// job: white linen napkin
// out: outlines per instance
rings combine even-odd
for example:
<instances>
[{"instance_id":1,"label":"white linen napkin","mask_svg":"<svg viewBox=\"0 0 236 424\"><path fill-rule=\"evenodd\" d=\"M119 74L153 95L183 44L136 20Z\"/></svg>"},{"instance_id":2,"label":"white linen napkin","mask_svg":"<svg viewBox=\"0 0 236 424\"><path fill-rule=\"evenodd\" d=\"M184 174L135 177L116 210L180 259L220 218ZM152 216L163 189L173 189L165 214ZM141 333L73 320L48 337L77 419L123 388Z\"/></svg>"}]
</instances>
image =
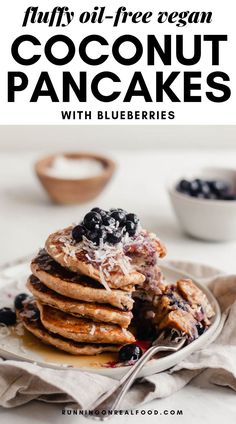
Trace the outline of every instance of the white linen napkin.
<instances>
[{"instance_id":1,"label":"white linen napkin","mask_svg":"<svg viewBox=\"0 0 236 424\"><path fill-rule=\"evenodd\" d=\"M222 331L216 340L188 357L170 370L152 375L137 381L130 390L121 406L125 409L135 407L155 399L168 396L179 390L200 374L204 375L206 371L210 382L217 385L226 386L236 391L236 275L225 275L215 269L203 265L173 261L166 261L164 265L172 269L178 270L198 281L207 284L219 302L222 313ZM9 408L24 404L34 399L49 402L65 404L70 403L76 404L78 408L86 410L105 392L118 382L117 381L101 375L67 369L60 370L40 367L36 364L11 360L0 359L0 406Z\"/></svg>"}]
</instances>

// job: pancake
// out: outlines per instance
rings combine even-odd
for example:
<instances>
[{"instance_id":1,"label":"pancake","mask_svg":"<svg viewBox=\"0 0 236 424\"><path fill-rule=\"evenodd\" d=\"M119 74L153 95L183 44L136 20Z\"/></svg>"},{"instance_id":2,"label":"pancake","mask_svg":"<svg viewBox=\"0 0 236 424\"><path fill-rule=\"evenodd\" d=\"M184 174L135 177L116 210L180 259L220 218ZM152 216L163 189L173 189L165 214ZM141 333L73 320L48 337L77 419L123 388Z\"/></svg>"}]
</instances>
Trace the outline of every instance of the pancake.
<instances>
[{"instance_id":1,"label":"pancake","mask_svg":"<svg viewBox=\"0 0 236 424\"><path fill-rule=\"evenodd\" d=\"M65 267L63 267L57 262L47 253L45 249L40 249L36 257L33 259L32 264L35 268L36 266L38 270L45 271L49 274L59 278L64 279L67 281L75 282L89 286L93 288L105 288L99 282L87 276L80 273L76 273ZM121 287L123 288L121 290L130 292L134 290L133 284L129 284L131 285Z\"/></svg>"},{"instance_id":2,"label":"pancake","mask_svg":"<svg viewBox=\"0 0 236 424\"><path fill-rule=\"evenodd\" d=\"M37 305L40 312L40 319L44 327L50 332L58 334L63 337L79 342L109 344L118 344L120 345L134 342L135 338L132 333L127 330L115 325L102 323L97 323L90 320L75 317L66 313L46 305L43 305L41 302L37 301Z\"/></svg>"},{"instance_id":3,"label":"pancake","mask_svg":"<svg viewBox=\"0 0 236 424\"><path fill-rule=\"evenodd\" d=\"M69 353L73 355L95 355L99 354L103 352L116 352L122 347L118 345L100 344L95 344L79 343L69 339L64 338L60 336L49 332L45 328L42 324L39 319L34 321L24 315L27 311L27 306L26 304L24 311L18 312L18 317L28 331L38 338L44 343L52 346Z\"/></svg>"},{"instance_id":4,"label":"pancake","mask_svg":"<svg viewBox=\"0 0 236 424\"><path fill-rule=\"evenodd\" d=\"M112 263L116 265L108 272L109 264L105 270L101 271L101 266L96 260L89 260L87 251L83 250L82 242L77 245L74 242L71 236L72 227L71 226L58 231L50 235L46 241L45 248L48 254L63 267L68 268L72 271L89 277L99 282L103 285L113 288L122 288L131 285L133 286L142 284L145 280L145 276L133 269L127 256L120 253L119 260L116 257L112 258ZM123 261L123 266L118 264ZM125 273L122 268L126 268Z\"/></svg>"},{"instance_id":5,"label":"pancake","mask_svg":"<svg viewBox=\"0 0 236 424\"><path fill-rule=\"evenodd\" d=\"M177 310L173 310L166 315L165 315L163 319L159 324L159 330L162 330L167 328L170 329L175 329L180 331L192 337L196 333L196 329L197 321L196 321L191 313L180 309L175 309Z\"/></svg>"},{"instance_id":6,"label":"pancake","mask_svg":"<svg viewBox=\"0 0 236 424\"><path fill-rule=\"evenodd\" d=\"M28 288L36 299L43 303L75 316L88 318L94 321L98 321L121 325L120 326L126 328L129 326L132 317L132 312L124 312L109 306L100 304L93 304L86 302L82 302L65 297L61 295L50 289L42 283L40 281L37 277L31 275L28 280L27 285Z\"/></svg>"},{"instance_id":7,"label":"pancake","mask_svg":"<svg viewBox=\"0 0 236 424\"><path fill-rule=\"evenodd\" d=\"M70 271L62 268L60 265L55 266L55 261L42 249L31 264L31 268L32 272L44 285L62 295L70 298L92 303L108 304L124 311L128 311L132 309L133 305L133 301L131 297L131 292L120 290L111 290L109 291L103 288L99 283L81 275L76 275Z\"/></svg>"},{"instance_id":8,"label":"pancake","mask_svg":"<svg viewBox=\"0 0 236 424\"><path fill-rule=\"evenodd\" d=\"M192 280L188 279L180 279L182 280L178 280L176 284L179 291L183 298L193 306L194 305L201 305L202 308L202 312L204 313L206 319L212 318L215 314L215 313L205 294L194 284Z\"/></svg>"}]
</instances>

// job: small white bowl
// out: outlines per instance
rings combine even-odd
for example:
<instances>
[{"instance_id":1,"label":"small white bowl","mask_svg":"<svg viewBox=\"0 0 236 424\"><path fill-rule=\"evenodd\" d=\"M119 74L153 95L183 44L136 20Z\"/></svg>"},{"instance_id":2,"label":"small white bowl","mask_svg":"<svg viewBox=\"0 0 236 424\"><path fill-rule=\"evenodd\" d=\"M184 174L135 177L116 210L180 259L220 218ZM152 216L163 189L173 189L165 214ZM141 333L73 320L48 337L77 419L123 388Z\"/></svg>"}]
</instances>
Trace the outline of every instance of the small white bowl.
<instances>
[{"instance_id":1,"label":"small white bowl","mask_svg":"<svg viewBox=\"0 0 236 424\"><path fill-rule=\"evenodd\" d=\"M177 183L183 178L191 180L197 178L212 180L223 180L230 183L236 191L236 170L224 168L205 168L186 175L181 175L173 180L168 189L171 201L180 225L184 232L194 237L210 241L228 241L236 239L236 201L213 200L195 198L181 193L176 190Z\"/></svg>"}]
</instances>

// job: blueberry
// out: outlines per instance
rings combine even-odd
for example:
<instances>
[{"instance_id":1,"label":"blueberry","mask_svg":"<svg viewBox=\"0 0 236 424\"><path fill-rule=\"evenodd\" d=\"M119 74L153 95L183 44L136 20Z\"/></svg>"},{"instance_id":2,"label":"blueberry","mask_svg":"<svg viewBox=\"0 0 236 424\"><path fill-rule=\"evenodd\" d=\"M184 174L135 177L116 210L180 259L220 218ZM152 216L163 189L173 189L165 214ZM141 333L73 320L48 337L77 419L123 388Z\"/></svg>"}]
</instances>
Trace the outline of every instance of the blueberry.
<instances>
[{"instance_id":1,"label":"blueberry","mask_svg":"<svg viewBox=\"0 0 236 424\"><path fill-rule=\"evenodd\" d=\"M183 193L189 192L190 184L190 182L185 179L182 179L177 186L177 190L181 192L185 192Z\"/></svg>"},{"instance_id":2,"label":"blueberry","mask_svg":"<svg viewBox=\"0 0 236 424\"><path fill-rule=\"evenodd\" d=\"M123 223L125 220L126 216L125 211L121 210L113 210L115 211L111 212L110 216L114 218L114 219L120 223Z\"/></svg>"},{"instance_id":3,"label":"blueberry","mask_svg":"<svg viewBox=\"0 0 236 424\"><path fill-rule=\"evenodd\" d=\"M137 226L134 222L130 221L127 221L125 225L125 228L129 235L132 236L135 234L137 227Z\"/></svg>"},{"instance_id":4,"label":"blueberry","mask_svg":"<svg viewBox=\"0 0 236 424\"><path fill-rule=\"evenodd\" d=\"M208 182L212 192L213 192L218 195L220 195L226 193L230 190L230 188L229 184L223 181L217 180L219 181L215 180L217 181L210 181Z\"/></svg>"},{"instance_id":5,"label":"blueberry","mask_svg":"<svg viewBox=\"0 0 236 424\"><path fill-rule=\"evenodd\" d=\"M116 222L116 221L112 216L106 215L102 220L103 225L106 226L114 226L115 228Z\"/></svg>"},{"instance_id":6,"label":"blueberry","mask_svg":"<svg viewBox=\"0 0 236 424\"><path fill-rule=\"evenodd\" d=\"M138 224L139 220L139 219L136 214L130 213L126 215L126 221L130 221L134 223L134 224Z\"/></svg>"},{"instance_id":7,"label":"blueberry","mask_svg":"<svg viewBox=\"0 0 236 424\"><path fill-rule=\"evenodd\" d=\"M196 197L197 197L198 194L201 193L201 181L198 179L196 179L190 182L189 191L191 196Z\"/></svg>"},{"instance_id":8,"label":"blueberry","mask_svg":"<svg viewBox=\"0 0 236 424\"><path fill-rule=\"evenodd\" d=\"M90 230L95 230L93 229L99 228L100 225L102 221L102 219L101 215L96 212L90 212L85 215L83 222L86 228Z\"/></svg>"},{"instance_id":9,"label":"blueberry","mask_svg":"<svg viewBox=\"0 0 236 424\"><path fill-rule=\"evenodd\" d=\"M115 231L111 233L107 233L107 242L114 245L115 244L119 243L121 241L122 237L122 233L118 230L116 231Z\"/></svg>"},{"instance_id":10,"label":"blueberry","mask_svg":"<svg viewBox=\"0 0 236 424\"><path fill-rule=\"evenodd\" d=\"M1 309L0 310L0 323L2 323L8 326L13 325L16 323L16 314L11 308L5 307Z\"/></svg>"},{"instance_id":11,"label":"blueberry","mask_svg":"<svg viewBox=\"0 0 236 424\"><path fill-rule=\"evenodd\" d=\"M211 194L211 190L209 184L206 182L202 182L201 187L201 192L204 196L205 197L206 197Z\"/></svg>"},{"instance_id":12,"label":"blueberry","mask_svg":"<svg viewBox=\"0 0 236 424\"><path fill-rule=\"evenodd\" d=\"M92 231L87 231L86 236L88 239L97 245L99 245L101 238L105 243L107 236L105 229L99 228Z\"/></svg>"},{"instance_id":13,"label":"blueberry","mask_svg":"<svg viewBox=\"0 0 236 424\"><path fill-rule=\"evenodd\" d=\"M198 334L199 336L203 334L205 330L205 327L200 323L196 325L196 330L197 328Z\"/></svg>"},{"instance_id":14,"label":"blueberry","mask_svg":"<svg viewBox=\"0 0 236 424\"><path fill-rule=\"evenodd\" d=\"M15 297L15 299L14 303L15 309L22 310L24 305L24 301L29 297L29 295L25 293L21 293Z\"/></svg>"},{"instance_id":15,"label":"blueberry","mask_svg":"<svg viewBox=\"0 0 236 424\"><path fill-rule=\"evenodd\" d=\"M137 361L140 357L141 359L142 353L143 353L141 348L135 344L127 344L122 347L119 352L119 361L123 362L130 361Z\"/></svg>"},{"instance_id":16,"label":"blueberry","mask_svg":"<svg viewBox=\"0 0 236 424\"><path fill-rule=\"evenodd\" d=\"M87 230L86 234L86 238L94 243L99 244L97 243L99 239L98 234L98 230L94 230L94 231Z\"/></svg>"},{"instance_id":17,"label":"blueberry","mask_svg":"<svg viewBox=\"0 0 236 424\"><path fill-rule=\"evenodd\" d=\"M83 225L80 224L76 226L72 229L72 238L77 242L78 242L82 241L83 237L85 234L85 229Z\"/></svg>"},{"instance_id":18,"label":"blueberry","mask_svg":"<svg viewBox=\"0 0 236 424\"><path fill-rule=\"evenodd\" d=\"M102 218L106 216L107 216L108 213L106 213L108 212L98 207L93 207L95 208L91 209L91 212L95 212L99 214Z\"/></svg>"}]
</instances>

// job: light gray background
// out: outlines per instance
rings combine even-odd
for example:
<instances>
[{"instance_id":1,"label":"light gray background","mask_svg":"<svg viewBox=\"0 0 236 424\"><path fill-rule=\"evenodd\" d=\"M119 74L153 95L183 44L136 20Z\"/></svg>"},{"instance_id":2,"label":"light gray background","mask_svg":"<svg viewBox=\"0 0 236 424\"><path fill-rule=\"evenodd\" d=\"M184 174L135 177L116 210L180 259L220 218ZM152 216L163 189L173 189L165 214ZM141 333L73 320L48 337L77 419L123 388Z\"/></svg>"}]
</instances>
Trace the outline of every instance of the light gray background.
<instances>
[{"instance_id":1,"label":"light gray background","mask_svg":"<svg viewBox=\"0 0 236 424\"><path fill-rule=\"evenodd\" d=\"M159 148L163 149L174 148L200 149L211 148L232 148L236 147L236 126L132 126L116 126L112 125L100 126L83 126L0 126L0 150L26 150L24 149L48 151L54 150L94 150L96 151L110 149L154 149Z\"/></svg>"}]
</instances>

